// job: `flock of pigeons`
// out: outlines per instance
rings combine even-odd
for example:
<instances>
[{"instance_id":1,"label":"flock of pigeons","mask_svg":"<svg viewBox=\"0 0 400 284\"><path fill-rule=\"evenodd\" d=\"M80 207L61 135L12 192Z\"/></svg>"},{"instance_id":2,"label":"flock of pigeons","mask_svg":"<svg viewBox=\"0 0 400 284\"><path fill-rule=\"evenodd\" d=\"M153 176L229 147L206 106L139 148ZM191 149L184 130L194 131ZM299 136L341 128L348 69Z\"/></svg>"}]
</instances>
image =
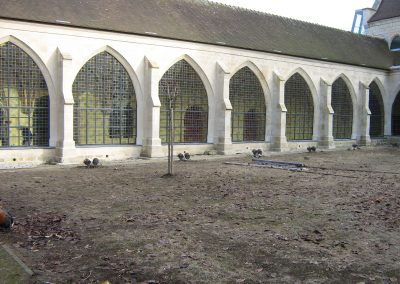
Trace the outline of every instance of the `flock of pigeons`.
<instances>
[{"instance_id":1,"label":"flock of pigeons","mask_svg":"<svg viewBox=\"0 0 400 284\"><path fill-rule=\"evenodd\" d=\"M95 159L91 160L87 158L85 158L83 162L86 167L89 168L95 168L101 166L101 163L99 159L97 158L93 158ZM184 151L183 153L179 153L178 156L179 160L182 161L186 161L190 160L190 155L188 152Z\"/></svg>"},{"instance_id":2,"label":"flock of pigeons","mask_svg":"<svg viewBox=\"0 0 400 284\"><path fill-rule=\"evenodd\" d=\"M87 168L97 167L101 165L101 163L99 159L94 157L93 161L87 158L82 162L86 165ZM184 152L177 155L180 161L186 161L190 160L190 155L188 152L184 151ZM252 157L257 159L258 158L262 157L263 153L261 149L253 149L252 152ZM308 152L316 152L317 148L314 146L311 146L307 147ZM353 150L360 149L359 145L353 143L352 148Z\"/></svg>"},{"instance_id":3,"label":"flock of pigeons","mask_svg":"<svg viewBox=\"0 0 400 284\"><path fill-rule=\"evenodd\" d=\"M87 168L97 167L101 165L101 163L99 159L97 158L93 158L95 159L91 160L87 158L82 162L86 165Z\"/></svg>"},{"instance_id":4,"label":"flock of pigeons","mask_svg":"<svg viewBox=\"0 0 400 284\"><path fill-rule=\"evenodd\" d=\"M188 152L184 151L183 153L179 153L178 156L179 160L182 161L186 161L190 160L190 154Z\"/></svg>"},{"instance_id":5,"label":"flock of pigeons","mask_svg":"<svg viewBox=\"0 0 400 284\"><path fill-rule=\"evenodd\" d=\"M93 161L87 158L82 162L86 165L87 168L97 167L101 165L101 163L99 159L94 157ZM184 151L184 152L177 155L180 161L186 161L190 160L190 155L188 152ZM257 159L258 158L262 157L263 153L261 149L253 149L252 152L252 157ZM307 149L309 153L314 152L318 149L314 146L308 146ZM353 150L360 149L359 145L353 143L352 148Z\"/></svg>"}]
</instances>

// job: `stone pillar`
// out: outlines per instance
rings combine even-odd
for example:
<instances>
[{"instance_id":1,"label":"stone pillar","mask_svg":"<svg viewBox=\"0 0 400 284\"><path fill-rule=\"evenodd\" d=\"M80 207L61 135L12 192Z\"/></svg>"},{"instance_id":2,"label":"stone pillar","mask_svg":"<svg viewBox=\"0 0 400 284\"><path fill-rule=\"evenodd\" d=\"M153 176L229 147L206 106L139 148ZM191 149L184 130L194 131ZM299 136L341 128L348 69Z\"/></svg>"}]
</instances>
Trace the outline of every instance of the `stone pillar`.
<instances>
[{"instance_id":1,"label":"stone pillar","mask_svg":"<svg viewBox=\"0 0 400 284\"><path fill-rule=\"evenodd\" d=\"M384 96L384 94L382 94L382 96L384 107L384 136L388 138L392 136L392 104L395 102L389 99L391 98L388 96ZM389 94L389 92L386 93ZM394 99L395 100L396 96Z\"/></svg>"},{"instance_id":2,"label":"stone pillar","mask_svg":"<svg viewBox=\"0 0 400 284\"><path fill-rule=\"evenodd\" d=\"M321 148L330 149L335 148L333 134L333 117L334 111L331 105L332 85L327 82L321 78L321 83L320 81L321 86L320 103L321 114L320 133L319 145Z\"/></svg>"},{"instance_id":3,"label":"stone pillar","mask_svg":"<svg viewBox=\"0 0 400 284\"><path fill-rule=\"evenodd\" d=\"M64 53L58 50L58 75L56 89L57 96L62 98L62 103L60 107L60 114L61 120L57 143L56 144L56 158L58 163L68 163L73 162L73 158L75 153L75 142L73 136L73 123L74 103L72 91L73 80L72 75L72 57L68 53Z\"/></svg>"},{"instance_id":4,"label":"stone pillar","mask_svg":"<svg viewBox=\"0 0 400 284\"><path fill-rule=\"evenodd\" d=\"M360 103L358 106L359 126L357 138L357 143L362 146L365 146L370 145L371 141L369 133L370 125L370 120L371 112L369 108L369 87L365 84L361 82L360 82L359 86L360 98Z\"/></svg>"},{"instance_id":5,"label":"stone pillar","mask_svg":"<svg viewBox=\"0 0 400 284\"><path fill-rule=\"evenodd\" d=\"M158 84L159 76L159 65L145 56L144 73L144 106L143 137L143 146L141 155L147 157L161 157L165 156L162 148L160 136L160 111L161 103L159 97L159 88Z\"/></svg>"},{"instance_id":6,"label":"stone pillar","mask_svg":"<svg viewBox=\"0 0 400 284\"><path fill-rule=\"evenodd\" d=\"M231 118L232 106L229 99L229 95L230 73L225 66L217 62L216 67L216 87L215 105L216 103L215 112L215 130L216 136L214 139L216 149L219 154L231 154L231 148L232 144L231 135Z\"/></svg>"},{"instance_id":7,"label":"stone pillar","mask_svg":"<svg viewBox=\"0 0 400 284\"><path fill-rule=\"evenodd\" d=\"M271 146L271 150L283 152L288 150L288 147L286 135L286 116L287 110L284 101L285 81L282 76L274 72L273 77L273 84L271 112L272 116L271 122L272 124Z\"/></svg>"}]
</instances>

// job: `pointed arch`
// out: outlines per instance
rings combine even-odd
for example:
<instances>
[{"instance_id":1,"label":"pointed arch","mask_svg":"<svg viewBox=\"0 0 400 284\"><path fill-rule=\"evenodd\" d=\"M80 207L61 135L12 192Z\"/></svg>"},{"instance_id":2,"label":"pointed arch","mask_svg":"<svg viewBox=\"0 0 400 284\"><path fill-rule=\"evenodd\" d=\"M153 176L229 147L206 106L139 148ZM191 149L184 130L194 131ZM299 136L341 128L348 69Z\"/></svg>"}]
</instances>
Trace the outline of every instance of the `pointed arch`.
<instances>
[{"instance_id":1,"label":"pointed arch","mask_svg":"<svg viewBox=\"0 0 400 284\"><path fill-rule=\"evenodd\" d=\"M266 98L265 91L259 78L250 67L246 65L234 73L230 80L229 89L229 98L232 106L231 123L231 135L233 142L265 141L266 123Z\"/></svg>"},{"instance_id":2,"label":"pointed arch","mask_svg":"<svg viewBox=\"0 0 400 284\"><path fill-rule=\"evenodd\" d=\"M297 68L291 72L289 74L286 78L286 80L287 80L297 73L298 74L304 79L307 84L312 96L314 108L316 106L318 106L319 99L317 90L313 81L309 74L303 69L304 68L299 67Z\"/></svg>"},{"instance_id":3,"label":"pointed arch","mask_svg":"<svg viewBox=\"0 0 400 284\"><path fill-rule=\"evenodd\" d=\"M121 52L109 45L105 45L94 50L88 55L80 59L76 65L77 66L73 73L76 76L72 77L75 78L78 73L81 69L90 59L99 54L103 52L109 53L121 63L127 72L133 84L134 89L136 97L137 121L136 144L142 144L143 128L144 123L143 120L143 115L145 100L142 86L140 82L137 74L134 69L132 65Z\"/></svg>"},{"instance_id":4,"label":"pointed arch","mask_svg":"<svg viewBox=\"0 0 400 284\"><path fill-rule=\"evenodd\" d=\"M376 77L369 81L369 82L368 86L372 84L373 83L377 84L377 85L379 88L382 95L383 97L385 93L386 93L385 88L381 80L377 77Z\"/></svg>"},{"instance_id":5,"label":"pointed arch","mask_svg":"<svg viewBox=\"0 0 400 284\"><path fill-rule=\"evenodd\" d=\"M38 56L29 48L23 43L14 37L9 36L1 39L0 44L0 141L0 147L45 147L49 146L50 134L50 121L49 117L50 109L50 91L42 70L48 70ZM32 54L38 62L37 64L30 54ZM50 84L52 84L50 76L48 76ZM42 69L38 66L42 64Z\"/></svg>"},{"instance_id":6,"label":"pointed arch","mask_svg":"<svg viewBox=\"0 0 400 284\"><path fill-rule=\"evenodd\" d=\"M142 107L143 103L143 90L137 75L132 66L128 61L122 54L112 47L108 45L105 45L95 50L80 60L77 63L73 73L75 75L72 77L76 78L77 74L88 61L97 55L103 52L106 52L113 56L118 62L122 64L122 65L129 75L131 79L135 89L136 96L138 108Z\"/></svg>"},{"instance_id":7,"label":"pointed arch","mask_svg":"<svg viewBox=\"0 0 400 284\"><path fill-rule=\"evenodd\" d=\"M231 77L244 67L248 67L255 75L260 83L264 93L265 99L265 104L268 105L266 106L271 105L271 100L272 100L271 96L271 92L266 79L263 73L260 69L256 64L249 60L245 62L236 67L231 73L232 75Z\"/></svg>"},{"instance_id":8,"label":"pointed arch","mask_svg":"<svg viewBox=\"0 0 400 284\"><path fill-rule=\"evenodd\" d=\"M11 35L0 38L0 45L9 42L13 43L15 45L25 52L35 63L39 68L46 82L49 92L50 97L53 98L55 94L54 87L54 83L49 71L46 65L40 56L27 44L23 41L16 37Z\"/></svg>"},{"instance_id":9,"label":"pointed arch","mask_svg":"<svg viewBox=\"0 0 400 284\"><path fill-rule=\"evenodd\" d=\"M355 91L349 79L343 73L334 80L332 86L331 105L334 111L333 120L333 135L334 139L351 139L353 131L353 123L354 119L353 116L356 111L355 107L356 107Z\"/></svg>"},{"instance_id":10,"label":"pointed arch","mask_svg":"<svg viewBox=\"0 0 400 284\"><path fill-rule=\"evenodd\" d=\"M137 99L136 90L133 83L132 78L125 67L110 51L120 57L116 51L107 46L105 50L97 54L88 60L81 68L75 78L72 89L74 100L74 139L77 145L110 145L135 144L137 136Z\"/></svg>"},{"instance_id":11,"label":"pointed arch","mask_svg":"<svg viewBox=\"0 0 400 284\"><path fill-rule=\"evenodd\" d=\"M370 137L374 138L375 137L384 137L385 117L385 110L383 98L382 94L384 89L382 84L378 78L375 78L369 85L369 108L371 112L370 121Z\"/></svg>"},{"instance_id":12,"label":"pointed arch","mask_svg":"<svg viewBox=\"0 0 400 284\"><path fill-rule=\"evenodd\" d=\"M353 112L356 112L358 110L356 109L357 103L357 99L356 92L354 86L352 82L347 75L346 75L342 73L336 77L333 81L332 86L334 82L340 78L345 82L350 92L352 103L354 107L353 110Z\"/></svg>"},{"instance_id":13,"label":"pointed arch","mask_svg":"<svg viewBox=\"0 0 400 284\"><path fill-rule=\"evenodd\" d=\"M286 135L288 140L312 140L314 128L314 120L315 112L314 103L315 103L312 92L308 83L301 73L296 72L288 78L285 84L285 105L287 109L286 118ZM300 71L303 69L297 69Z\"/></svg>"},{"instance_id":14,"label":"pointed arch","mask_svg":"<svg viewBox=\"0 0 400 284\"><path fill-rule=\"evenodd\" d=\"M214 95L214 91L212 87L209 79L202 67L190 56L186 54L180 56L174 60L168 65L163 69L160 70L160 74L164 74L173 66L177 63L183 60L187 62L196 72L197 74L200 78L207 92L208 101L209 107L211 110Z\"/></svg>"},{"instance_id":15,"label":"pointed arch","mask_svg":"<svg viewBox=\"0 0 400 284\"><path fill-rule=\"evenodd\" d=\"M174 141L178 143L207 143L209 119L209 107L210 101L207 89L201 76L192 65L185 59L181 59L169 68L163 75L159 83L159 95L161 104L160 115L160 137L163 142L167 142L169 103L170 105L169 96L175 96L173 104L174 108ZM187 112L191 113L189 116Z\"/></svg>"}]
</instances>

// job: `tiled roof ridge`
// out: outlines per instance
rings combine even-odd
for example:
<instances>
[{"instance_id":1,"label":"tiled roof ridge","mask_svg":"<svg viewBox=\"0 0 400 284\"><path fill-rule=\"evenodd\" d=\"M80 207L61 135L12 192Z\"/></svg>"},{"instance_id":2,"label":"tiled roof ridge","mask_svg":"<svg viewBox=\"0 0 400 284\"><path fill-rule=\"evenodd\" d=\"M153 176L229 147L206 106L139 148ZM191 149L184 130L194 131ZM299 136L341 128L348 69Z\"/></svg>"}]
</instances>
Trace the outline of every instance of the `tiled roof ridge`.
<instances>
[{"instance_id":1,"label":"tiled roof ridge","mask_svg":"<svg viewBox=\"0 0 400 284\"><path fill-rule=\"evenodd\" d=\"M399 6L395 7L394 7L390 5L394 3L387 0L382 0L378 8L375 13L368 21L368 23L371 23L383 20L386 20L400 17L400 8L399 10L400 5L400 1L396 3ZM392 14L394 10L398 13L396 13Z\"/></svg>"},{"instance_id":2,"label":"tiled roof ridge","mask_svg":"<svg viewBox=\"0 0 400 284\"><path fill-rule=\"evenodd\" d=\"M385 1L386 0L382 0L378 7L376 11L371 17L368 21L368 23L376 21L375 19L374 21L375 16L375 14L376 16L381 8L382 10L383 4Z\"/></svg>"},{"instance_id":3,"label":"tiled roof ridge","mask_svg":"<svg viewBox=\"0 0 400 284\"><path fill-rule=\"evenodd\" d=\"M232 5L219 2L217 2L214 0L174 0L177 1L197 3L201 3L207 5L211 4L217 6L227 7L236 10L248 12L256 14L262 16L266 16L278 18L288 21L300 23L308 25L311 25L322 28L327 29L349 35L354 37L358 37L370 39L375 40L381 40L386 41L380 38L362 34L357 34L350 31L343 30L341 29L307 21L274 14L263 11L255 10L249 8ZM14 18L17 20L24 20L22 19ZM58 24L56 23L50 23L53 24ZM13 19L12 17L8 19ZM386 0L382 0L382 2L384 1ZM167 0L165 1L171 1Z\"/></svg>"},{"instance_id":4,"label":"tiled roof ridge","mask_svg":"<svg viewBox=\"0 0 400 284\"><path fill-rule=\"evenodd\" d=\"M348 31L264 12L215 2L215 0L102 0L20 0L6 2L0 11L0 18L4 19L49 24L114 32L216 45L222 45L241 49L281 54L292 56L360 66L366 66L386 70L393 65L388 46L384 39L363 35L355 34ZM46 12L47 5L53 14ZM135 10L130 13L125 7ZM157 15L157 21L152 20ZM121 22L121 16L126 20Z\"/></svg>"}]
</instances>

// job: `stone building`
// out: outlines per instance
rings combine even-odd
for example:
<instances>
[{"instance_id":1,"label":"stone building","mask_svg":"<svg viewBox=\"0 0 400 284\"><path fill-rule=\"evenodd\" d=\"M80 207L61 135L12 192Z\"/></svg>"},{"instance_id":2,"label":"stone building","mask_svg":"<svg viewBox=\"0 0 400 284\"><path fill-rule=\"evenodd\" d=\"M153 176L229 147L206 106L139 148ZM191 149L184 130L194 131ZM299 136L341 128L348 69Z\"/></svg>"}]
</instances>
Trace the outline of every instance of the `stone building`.
<instances>
[{"instance_id":1,"label":"stone building","mask_svg":"<svg viewBox=\"0 0 400 284\"><path fill-rule=\"evenodd\" d=\"M381 32L387 22L397 22L400 18L399 6L395 0L384 0L370 21L367 33L381 38L361 35L287 18L201 0L87 0L22 0L1 2L0 17L0 162L35 161L80 162L85 157L120 159L143 156L152 157L166 156L167 98L170 93L176 95L175 110L175 130L176 152L186 150L196 155L213 149L222 154L246 152L254 148L279 151L305 148L313 144L323 149L346 146L356 143L366 145L400 133L400 101L395 99L400 90L397 51L390 51L390 43L396 40L397 32L391 31L392 37Z\"/></svg>"}]
</instances>

